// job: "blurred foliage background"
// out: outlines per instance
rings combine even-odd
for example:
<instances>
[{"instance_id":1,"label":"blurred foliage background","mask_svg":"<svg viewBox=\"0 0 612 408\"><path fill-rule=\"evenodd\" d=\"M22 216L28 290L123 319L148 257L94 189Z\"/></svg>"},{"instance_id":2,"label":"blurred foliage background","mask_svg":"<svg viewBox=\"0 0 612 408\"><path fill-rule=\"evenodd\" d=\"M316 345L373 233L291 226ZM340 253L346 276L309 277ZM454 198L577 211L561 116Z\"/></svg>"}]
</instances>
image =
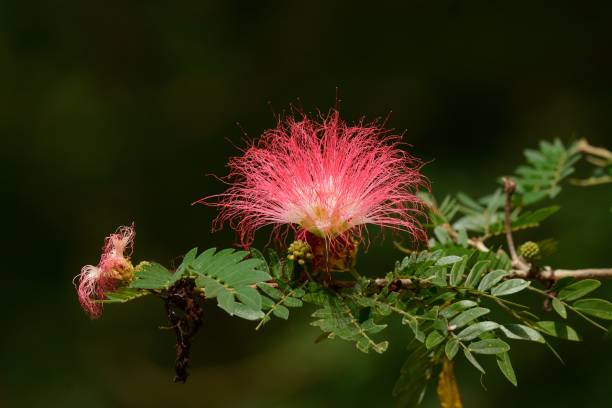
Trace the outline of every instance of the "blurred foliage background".
<instances>
[{"instance_id":1,"label":"blurred foliage background","mask_svg":"<svg viewBox=\"0 0 612 408\"><path fill-rule=\"evenodd\" d=\"M4 1L0 5L0 155L5 229L2 235L3 322L0 340L0 407L271 407L394 406L390 393L405 354L407 328L388 331L393 345L385 355L362 355L351 344L337 341L313 345L319 331L307 324L309 310L299 311L289 323L275 321L256 333L252 323L229 318L213 306L206 311L205 325L194 346L192 376L186 385L173 384L174 339L171 332L157 330L165 323L162 303L152 298L107 308L101 320L93 322L80 310L71 281L83 264L97 262L103 237L120 225L136 222L138 235L134 260L153 259L171 266L191 247L230 246L235 241L232 232L209 233L214 210L189 204L203 196L219 192L225 187L208 174L224 175L226 158L235 153L245 133L253 137L274 124L274 115L295 102L309 112L332 107L339 86L342 114L348 119L390 117L387 125L405 133L414 154L430 162L424 169L438 198L461 190L478 196L494 189L497 175L510 172L522 161L521 151L542 139L587 137L593 144L612 145L612 54L610 50L612 6L609 2L514 2L504 5L481 1L332 2L154 1ZM465 364L458 366L458 378L467 407L611 407L612 349L609 338L579 323L586 340L585 344L556 343L567 363L564 367L542 346L513 343L513 359L521 387L514 389L490 363L485 380ZM570 186L561 194L562 211L536 233L519 235L520 239L557 237L561 250L548 261L562 267L610 266L611 188L603 186L586 190ZM388 271L400 255L388 241L374 243L360 261L361 269L375 275ZM422 406L436 407L432 391ZM260 233L260 247L268 240Z\"/></svg>"}]
</instances>

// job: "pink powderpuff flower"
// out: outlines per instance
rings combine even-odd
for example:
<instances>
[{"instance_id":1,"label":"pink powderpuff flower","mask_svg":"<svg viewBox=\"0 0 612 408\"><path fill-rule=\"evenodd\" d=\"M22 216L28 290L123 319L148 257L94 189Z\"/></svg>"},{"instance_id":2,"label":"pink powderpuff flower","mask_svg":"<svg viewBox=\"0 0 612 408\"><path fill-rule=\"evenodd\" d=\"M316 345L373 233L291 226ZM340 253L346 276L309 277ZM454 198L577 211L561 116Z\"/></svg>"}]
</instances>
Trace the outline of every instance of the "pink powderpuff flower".
<instances>
[{"instance_id":1,"label":"pink powderpuff flower","mask_svg":"<svg viewBox=\"0 0 612 408\"><path fill-rule=\"evenodd\" d=\"M426 184L420 173L421 163L400 148L402 137L391 134L374 123L358 123L352 126L341 120L337 110L331 110L328 115L312 119L303 114L298 120L291 117L279 120L276 128L268 130L257 140L244 150L242 156L229 159L230 172L226 179L230 185L225 193L204 198L198 202L220 208L220 212L213 224L213 230L218 230L227 222L239 235L242 246L248 247L252 243L256 229L272 224L278 237L284 226L294 230L298 239L304 239L309 233L324 240L332 246L334 241L350 242L355 239L362 240L366 223L406 232L415 240L427 239L416 217L420 214L421 201L415 194L417 189Z\"/></svg>"},{"instance_id":2,"label":"pink powderpuff flower","mask_svg":"<svg viewBox=\"0 0 612 408\"><path fill-rule=\"evenodd\" d=\"M90 316L93 319L100 317L103 307L101 302L104 298L104 293L113 290L122 282L129 282L133 276L133 267L129 257L133 248L133 243L135 235L135 230L133 225L119 228L116 233L112 234L105 239L103 250L98 266L87 265L82 268L81 273L74 278L79 280L77 291L79 300L82 307Z\"/></svg>"}]
</instances>

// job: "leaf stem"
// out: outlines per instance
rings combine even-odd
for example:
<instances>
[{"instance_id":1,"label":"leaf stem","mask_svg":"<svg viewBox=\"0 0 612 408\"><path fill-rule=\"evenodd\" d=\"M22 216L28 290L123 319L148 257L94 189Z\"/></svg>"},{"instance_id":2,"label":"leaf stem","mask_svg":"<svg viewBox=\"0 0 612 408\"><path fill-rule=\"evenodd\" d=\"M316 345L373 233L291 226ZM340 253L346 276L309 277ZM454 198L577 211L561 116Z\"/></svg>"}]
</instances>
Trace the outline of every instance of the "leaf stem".
<instances>
[{"instance_id":1,"label":"leaf stem","mask_svg":"<svg viewBox=\"0 0 612 408\"><path fill-rule=\"evenodd\" d=\"M506 199L504 209L504 226L507 243L513 266L521 270L530 270L529 265L524 262L521 257L517 254L513 238L512 231L511 213L512 207L512 197L516 189L516 182L508 177L504 177L504 190L506 195Z\"/></svg>"}]
</instances>

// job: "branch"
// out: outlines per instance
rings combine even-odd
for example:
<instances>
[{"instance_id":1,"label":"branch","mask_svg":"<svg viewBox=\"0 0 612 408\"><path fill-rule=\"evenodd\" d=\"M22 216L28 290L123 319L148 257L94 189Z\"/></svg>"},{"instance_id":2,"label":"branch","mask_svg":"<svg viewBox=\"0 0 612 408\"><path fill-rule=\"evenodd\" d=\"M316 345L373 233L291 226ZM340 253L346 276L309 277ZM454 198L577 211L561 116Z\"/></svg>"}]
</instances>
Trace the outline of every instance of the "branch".
<instances>
[{"instance_id":1,"label":"branch","mask_svg":"<svg viewBox=\"0 0 612 408\"><path fill-rule=\"evenodd\" d=\"M584 279L612 279L612 268L592 268L571 270L565 269L554 269L547 267L539 271L532 271L529 269L515 269L510 272L508 278L520 278L544 281L550 281L554 282L565 278ZM409 279L397 279L390 283L398 288L403 288L407 289L416 287L415 283ZM379 278L373 281L375 285L382 288L388 285L387 279ZM349 286L348 281L344 281L340 286Z\"/></svg>"},{"instance_id":2,"label":"branch","mask_svg":"<svg viewBox=\"0 0 612 408\"><path fill-rule=\"evenodd\" d=\"M404 278L406 279L398 279L394 280L391 284L393 285L393 284L402 288L413 288L415 287L414 282L410 279ZM382 278L378 278L374 280L375 285L382 288L388 285L388 283L387 279Z\"/></svg>"},{"instance_id":3,"label":"branch","mask_svg":"<svg viewBox=\"0 0 612 408\"><path fill-rule=\"evenodd\" d=\"M562 269L554 269L547 267L539 271L534 272L526 269L517 269L513 270L510 276L529 279L536 279L542 281L557 281L564 278L587 279L608 279L612 278L612 268L593 268L572 270Z\"/></svg>"},{"instance_id":4,"label":"branch","mask_svg":"<svg viewBox=\"0 0 612 408\"><path fill-rule=\"evenodd\" d=\"M612 279L612 268L593 268L572 270L562 269L553 269L548 266L543 269L538 271L533 271L529 269L514 269L509 273L508 278L520 278L534 280L539 280L543 282L554 282L564 278L587 279ZM423 281L421 285L416 284L413 280L406 278L392 280L391 282L384 278L376 278L371 281L376 287L383 288L389 286L390 291L395 291L401 289L412 289L418 286L423 286ZM331 287L342 288L349 288L354 286L358 282L343 280L338 280L331 283Z\"/></svg>"},{"instance_id":5,"label":"branch","mask_svg":"<svg viewBox=\"0 0 612 408\"><path fill-rule=\"evenodd\" d=\"M506 200L504 210L504 226L507 243L513 266L521 270L529 271L529 266L517 254L512 234L511 214L512 206L512 197L515 191L516 187L515 181L507 177L504 177L504 189L506 196Z\"/></svg>"}]
</instances>

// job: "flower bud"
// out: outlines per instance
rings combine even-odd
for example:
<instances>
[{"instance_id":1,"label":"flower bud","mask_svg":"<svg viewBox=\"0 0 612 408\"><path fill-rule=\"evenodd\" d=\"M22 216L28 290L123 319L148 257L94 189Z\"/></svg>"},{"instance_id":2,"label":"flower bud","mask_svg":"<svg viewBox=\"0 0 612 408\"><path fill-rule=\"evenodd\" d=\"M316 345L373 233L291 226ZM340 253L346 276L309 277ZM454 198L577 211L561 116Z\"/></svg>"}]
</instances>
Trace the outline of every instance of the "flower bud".
<instances>
[{"instance_id":1,"label":"flower bud","mask_svg":"<svg viewBox=\"0 0 612 408\"><path fill-rule=\"evenodd\" d=\"M527 260L532 260L538 258L540 254L540 248L538 244L532 241L528 241L523 243L519 248L520 255Z\"/></svg>"}]
</instances>

